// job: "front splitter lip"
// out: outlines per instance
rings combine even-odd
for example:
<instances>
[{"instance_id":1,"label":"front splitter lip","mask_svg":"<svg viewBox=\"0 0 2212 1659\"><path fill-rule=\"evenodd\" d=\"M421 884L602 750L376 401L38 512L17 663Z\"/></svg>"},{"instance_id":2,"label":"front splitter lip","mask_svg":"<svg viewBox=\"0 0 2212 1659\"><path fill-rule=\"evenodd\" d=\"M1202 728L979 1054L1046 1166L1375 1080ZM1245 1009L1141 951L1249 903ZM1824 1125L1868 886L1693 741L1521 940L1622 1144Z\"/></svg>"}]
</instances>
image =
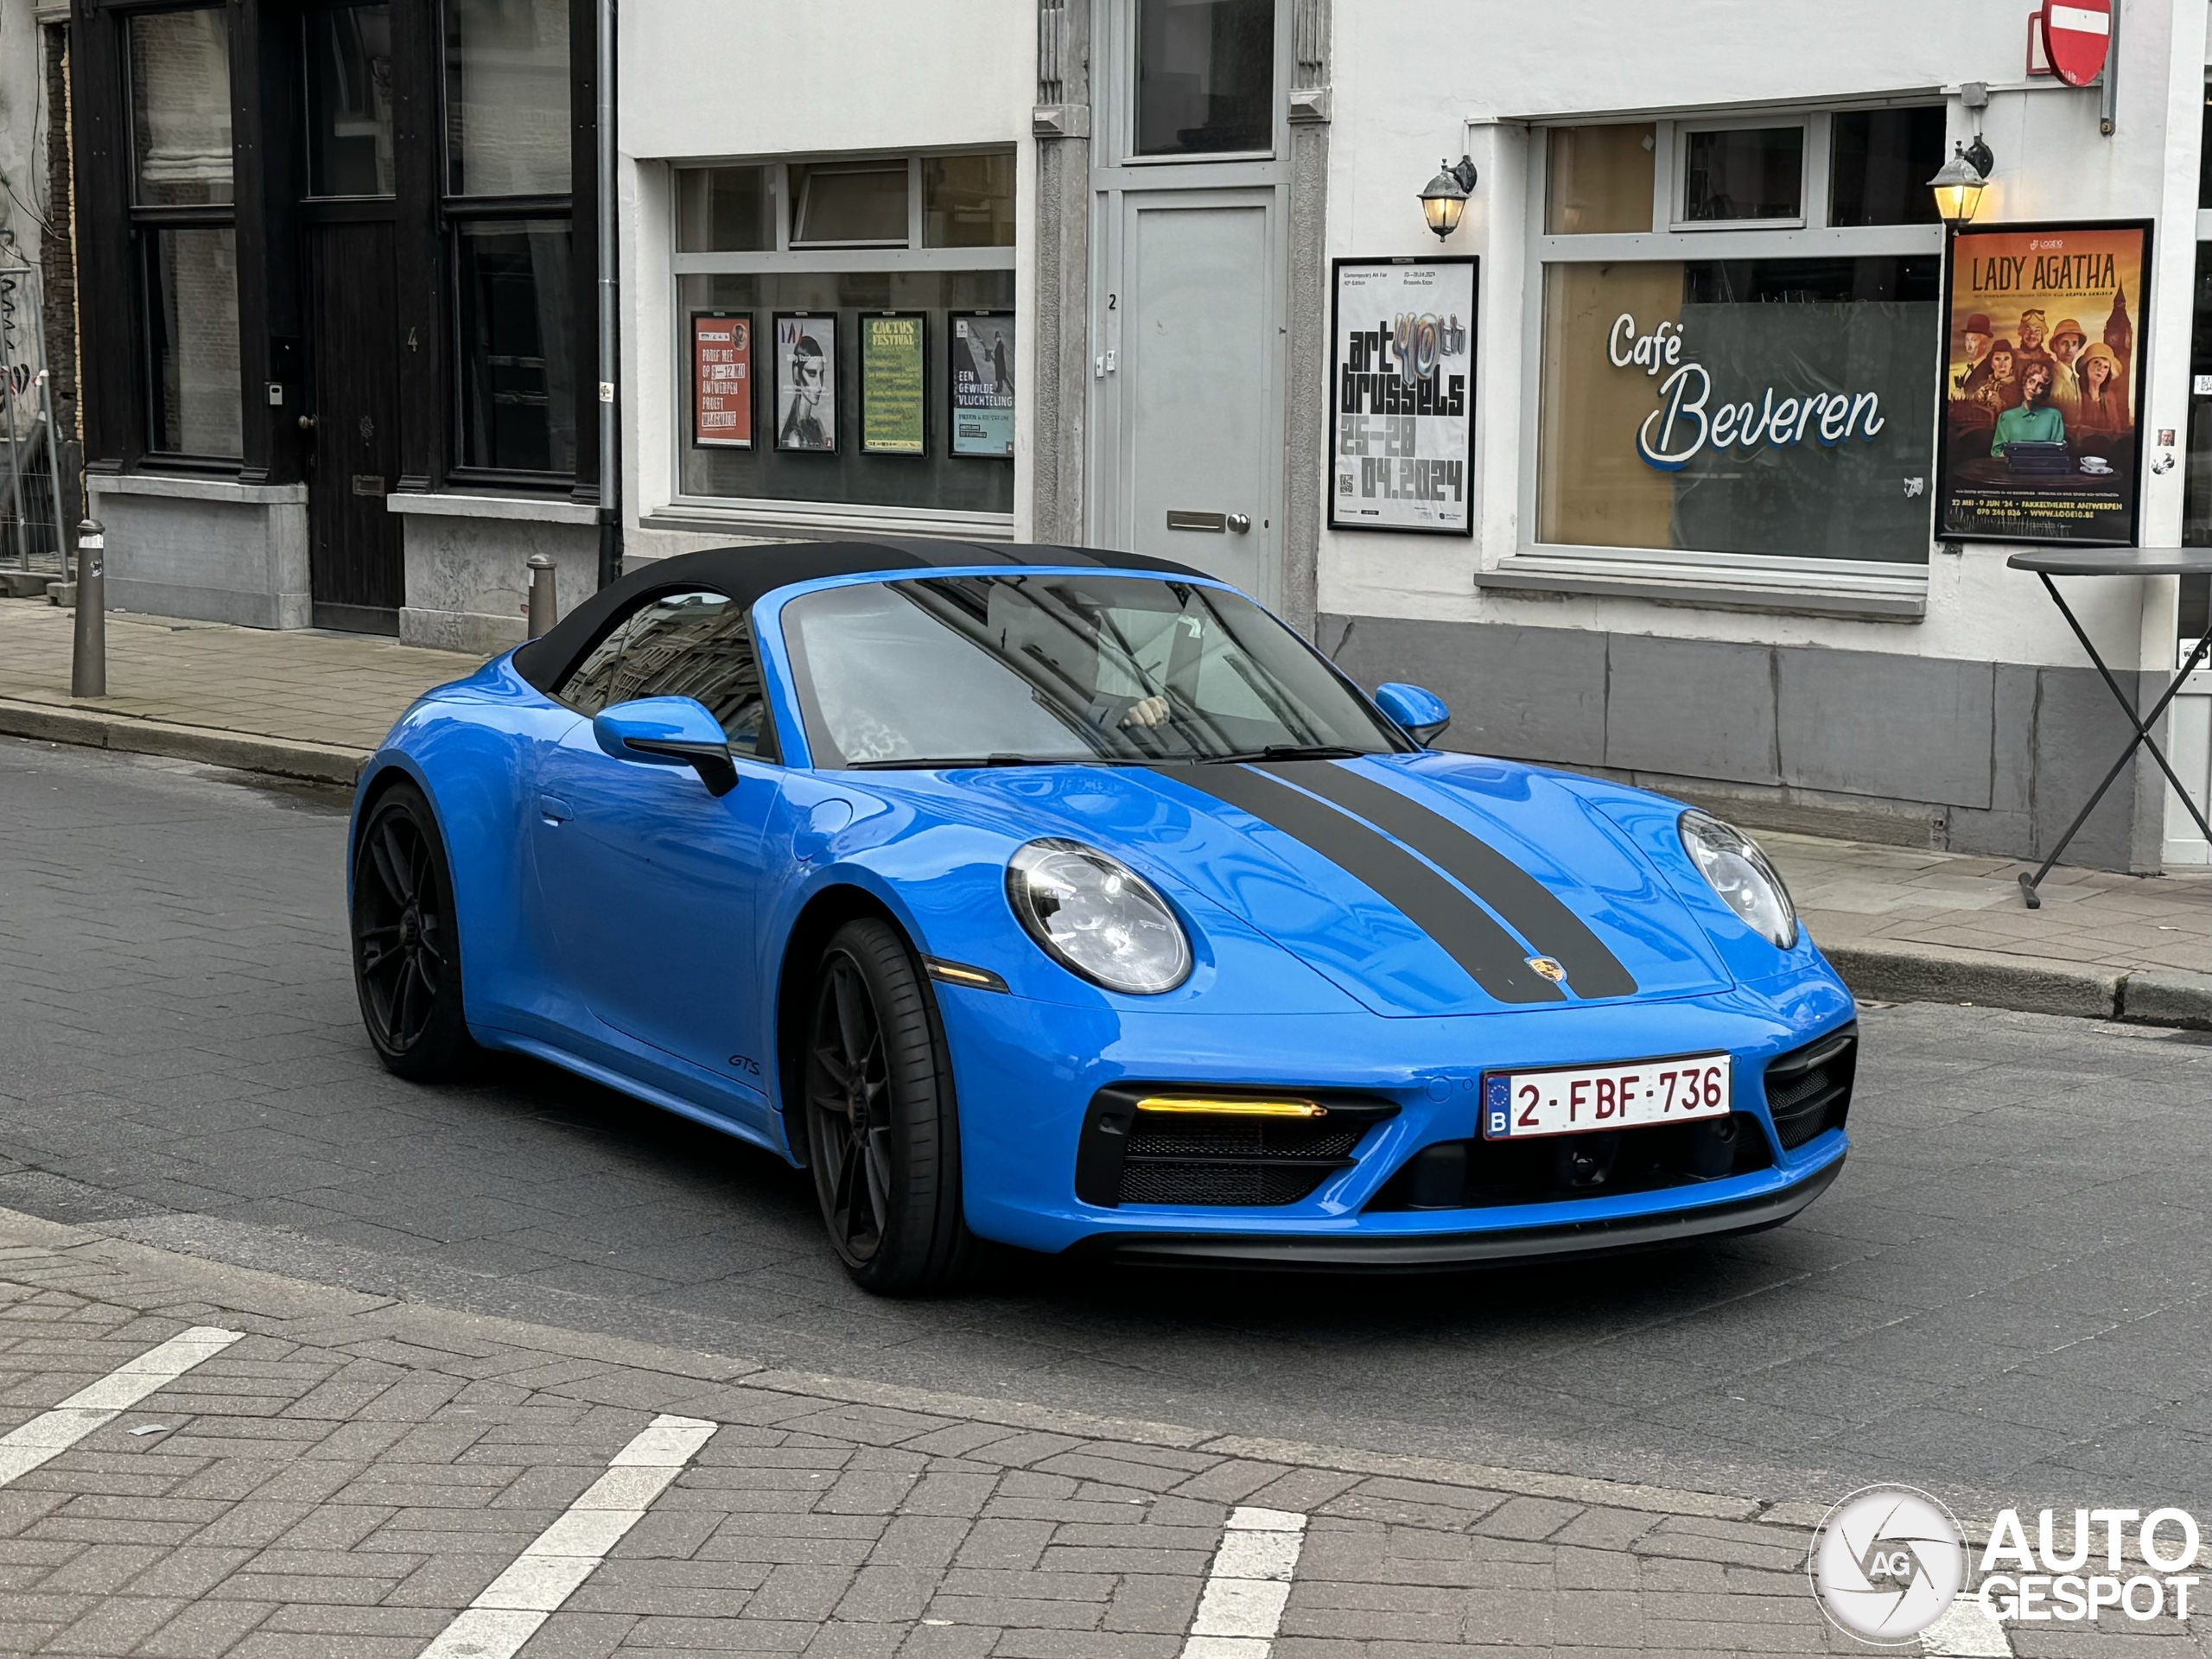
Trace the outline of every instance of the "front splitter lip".
<instances>
[{"instance_id":1,"label":"front splitter lip","mask_svg":"<svg viewBox=\"0 0 2212 1659\"><path fill-rule=\"evenodd\" d=\"M1244 1236L1214 1234L1097 1234L1077 1242L1067 1253L1130 1264L1319 1271L1400 1272L1441 1271L1516 1262L1555 1262L1649 1249L1753 1233L1786 1223L1807 1207L1834 1182L1846 1160L1841 1154L1792 1185L1754 1198L1663 1214L1414 1237Z\"/></svg>"}]
</instances>

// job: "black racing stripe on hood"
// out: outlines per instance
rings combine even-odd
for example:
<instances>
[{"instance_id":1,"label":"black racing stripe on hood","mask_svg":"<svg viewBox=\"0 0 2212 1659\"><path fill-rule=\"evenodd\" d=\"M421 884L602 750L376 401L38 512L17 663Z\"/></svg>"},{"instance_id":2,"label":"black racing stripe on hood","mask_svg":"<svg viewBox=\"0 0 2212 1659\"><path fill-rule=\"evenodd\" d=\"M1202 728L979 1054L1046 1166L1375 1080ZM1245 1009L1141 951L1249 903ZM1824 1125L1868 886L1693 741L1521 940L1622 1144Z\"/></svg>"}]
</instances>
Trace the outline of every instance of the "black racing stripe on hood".
<instances>
[{"instance_id":1,"label":"black racing stripe on hood","mask_svg":"<svg viewBox=\"0 0 2212 1659\"><path fill-rule=\"evenodd\" d=\"M1554 959L1566 969L1569 986L1579 998L1631 996L1639 988L1634 977L1580 917L1522 868L1463 827L1387 785L1331 760L1269 762L1265 768L1357 815L1408 845L1467 887L1543 954Z\"/></svg>"},{"instance_id":2,"label":"black racing stripe on hood","mask_svg":"<svg viewBox=\"0 0 2212 1659\"><path fill-rule=\"evenodd\" d=\"M1237 764L1199 764L1156 770L1160 774L1236 806L1294 839L1363 882L1406 916L1466 971L1484 992L1503 1003L1532 1003L1564 1001L1563 992L1529 967L1524 949L1497 920L1446 879L1370 825L1274 778Z\"/></svg>"}]
</instances>

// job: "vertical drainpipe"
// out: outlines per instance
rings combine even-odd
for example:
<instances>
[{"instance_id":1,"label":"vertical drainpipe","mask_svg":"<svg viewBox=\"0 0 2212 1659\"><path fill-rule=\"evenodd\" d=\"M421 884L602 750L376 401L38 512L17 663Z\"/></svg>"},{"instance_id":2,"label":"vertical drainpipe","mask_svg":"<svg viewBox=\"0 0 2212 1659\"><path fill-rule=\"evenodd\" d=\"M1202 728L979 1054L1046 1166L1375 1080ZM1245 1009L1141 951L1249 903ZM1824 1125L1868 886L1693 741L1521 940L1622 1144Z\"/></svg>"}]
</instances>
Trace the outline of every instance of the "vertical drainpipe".
<instances>
[{"instance_id":1,"label":"vertical drainpipe","mask_svg":"<svg viewBox=\"0 0 2212 1659\"><path fill-rule=\"evenodd\" d=\"M598 585L602 588L620 577L623 565L620 435L619 242L616 193L616 0L599 0L597 10L596 115L597 184L596 207L600 445Z\"/></svg>"}]
</instances>

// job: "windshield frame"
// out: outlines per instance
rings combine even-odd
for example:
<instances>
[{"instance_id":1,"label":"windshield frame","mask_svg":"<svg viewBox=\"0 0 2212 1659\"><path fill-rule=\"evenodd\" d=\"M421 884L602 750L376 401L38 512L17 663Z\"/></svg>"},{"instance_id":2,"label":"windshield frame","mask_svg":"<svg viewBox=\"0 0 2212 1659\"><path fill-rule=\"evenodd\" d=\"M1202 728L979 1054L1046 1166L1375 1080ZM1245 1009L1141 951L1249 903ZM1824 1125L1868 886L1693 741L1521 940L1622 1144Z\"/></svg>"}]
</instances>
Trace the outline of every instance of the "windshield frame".
<instances>
[{"instance_id":1,"label":"windshield frame","mask_svg":"<svg viewBox=\"0 0 2212 1659\"><path fill-rule=\"evenodd\" d=\"M1371 696L1314 645L1265 605L1229 582L1198 574L1089 564L995 564L859 573L793 584L763 595L755 607L755 636L775 658L774 701L779 716L785 721L785 764L823 773L891 774L947 771L967 766L1163 766L1221 764L1233 757L1204 756L922 757L910 762L842 763L817 755L816 738L821 715L811 701L802 662L785 631L784 612L788 606L822 592L868 585L898 586L963 578L1120 578L1216 591L1245 602L1321 665L1374 724L1376 747L1369 750L1328 749L1329 754L1416 753L1422 747L1377 706Z\"/></svg>"}]
</instances>

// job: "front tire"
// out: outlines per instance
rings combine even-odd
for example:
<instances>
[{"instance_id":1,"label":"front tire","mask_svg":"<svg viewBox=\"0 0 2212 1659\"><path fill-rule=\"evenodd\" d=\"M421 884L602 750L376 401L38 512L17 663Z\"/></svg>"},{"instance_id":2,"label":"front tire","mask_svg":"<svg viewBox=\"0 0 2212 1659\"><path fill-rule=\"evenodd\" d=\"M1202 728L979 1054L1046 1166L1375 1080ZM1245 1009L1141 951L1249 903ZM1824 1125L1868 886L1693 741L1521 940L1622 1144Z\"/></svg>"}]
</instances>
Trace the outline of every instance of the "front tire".
<instances>
[{"instance_id":1,"label":"front tire","mask_svg":"<svg viewBox=\"0 0 2212 1659\"><path fill-rule=\"evenodd\" d=\"M403 1078L428 1083L451 1079L474 1048L463 1014L459 933L453 883L435 817L425 796L410 782L401 782L380 795L361 824L354 851L351 923L357 991L366 1032L384 1065Z\"/></svg>"},{"instance_id":2,"label":"front tire","mask_svg":"<svg viewBox=\"0 0 2212 1659\"><path fill-rule=\"evenodd\" d=\"M879 1295L925 1294L947 1287L968 1273L976 1250L962 1209L957 1120L949 1057L927 986L901 935L881 919L862 918L844 924L829 941L817 971L804 1071L808 1143L817 1197L833 1247L856 1284Z\"/></svg>"}]
</instances>

